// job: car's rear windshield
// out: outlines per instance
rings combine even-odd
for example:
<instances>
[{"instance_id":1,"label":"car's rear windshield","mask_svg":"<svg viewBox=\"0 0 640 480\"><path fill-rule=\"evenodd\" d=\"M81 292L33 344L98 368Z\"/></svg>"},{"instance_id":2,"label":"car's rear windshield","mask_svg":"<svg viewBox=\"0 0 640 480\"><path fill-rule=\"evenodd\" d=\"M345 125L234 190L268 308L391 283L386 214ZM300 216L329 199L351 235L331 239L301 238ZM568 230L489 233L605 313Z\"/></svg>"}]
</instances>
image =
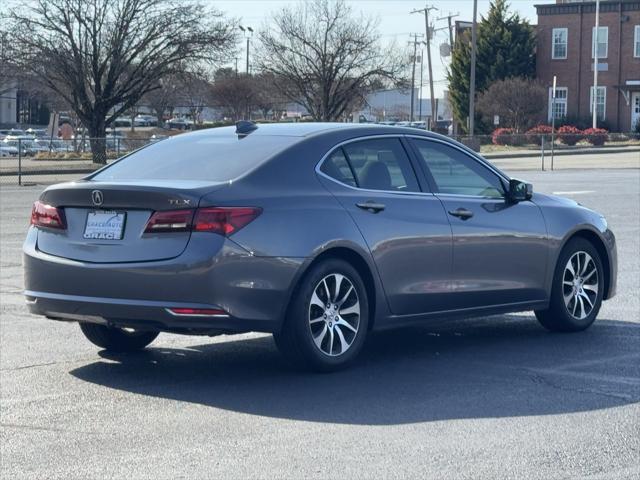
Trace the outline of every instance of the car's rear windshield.
<instances>
[{"instance_id":1,"label":"car's rear windshield","mask_svg":"<svg viewBox=\"0 0 640 480\"><path fill-rule=\"evenodd\" d=\"M92 179L102 181L157 180L200 180L216 182L225 182L234 179L251 170L271 156L301 139L288 136L266 136L250 135L240 140L232 131L227 134L202 132L180 135L157 142L131 154L95 175Z\"/></svg>"}]
</instances>

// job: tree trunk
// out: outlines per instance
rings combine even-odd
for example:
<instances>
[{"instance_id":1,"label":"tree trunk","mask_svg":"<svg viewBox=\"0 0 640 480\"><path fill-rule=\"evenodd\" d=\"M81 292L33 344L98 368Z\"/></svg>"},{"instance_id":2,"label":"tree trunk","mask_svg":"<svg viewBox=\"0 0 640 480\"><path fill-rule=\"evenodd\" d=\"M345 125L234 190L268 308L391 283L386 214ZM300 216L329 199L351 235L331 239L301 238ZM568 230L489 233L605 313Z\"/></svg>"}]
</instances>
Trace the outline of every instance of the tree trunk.
<instances>
[{"instance_id":1,"label":"tree trunk","mask_svg":"<svg viewBox=\"0 0 640 480\"><path fill-rule=\"evenodd\" d=\"M104 165L107 159L106 148L106 129L104 117L100 117L99 115L95 115L91 122L89 122L88 129L90 137L90 143L92 154L92 159L93 163Z\"/></svg>"}]
</instances>

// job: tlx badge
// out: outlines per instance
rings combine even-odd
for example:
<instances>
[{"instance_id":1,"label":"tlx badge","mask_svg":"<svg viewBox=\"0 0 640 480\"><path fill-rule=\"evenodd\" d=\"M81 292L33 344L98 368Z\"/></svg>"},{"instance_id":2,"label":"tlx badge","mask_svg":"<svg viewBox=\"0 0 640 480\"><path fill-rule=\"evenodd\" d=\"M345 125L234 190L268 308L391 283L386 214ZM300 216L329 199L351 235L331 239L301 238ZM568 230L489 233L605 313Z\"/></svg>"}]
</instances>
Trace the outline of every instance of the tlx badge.
<instances>
[{"instance_id":1,"label":"tlx badge","mask_svg":"<svg viewBox=\"0 0 640 480\"><path fill-rule=\"evenodd\" d=\"M170 206L171 205L177 206L180 205L190 205L191 201L190 199L169 199Z\"/></svg>"}]
</instances>

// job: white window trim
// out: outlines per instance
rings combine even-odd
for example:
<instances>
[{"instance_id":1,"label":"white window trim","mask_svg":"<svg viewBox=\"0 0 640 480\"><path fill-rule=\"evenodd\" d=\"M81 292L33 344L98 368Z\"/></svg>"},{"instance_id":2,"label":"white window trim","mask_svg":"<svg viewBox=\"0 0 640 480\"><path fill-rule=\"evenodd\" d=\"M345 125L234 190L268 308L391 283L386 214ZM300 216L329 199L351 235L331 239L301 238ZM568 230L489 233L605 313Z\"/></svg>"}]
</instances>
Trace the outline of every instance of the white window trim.
<instances>
[{"instance_id":1,"label":"white window trim","mask_svg":"<svg viewBox=\"0 0 640 480\"><path fill-rule=\"evenodd\" d=\"M597 88L602 90L604 92L603 97L603 115L601 119L599 120L606 120L606 108L607 94L607 90L606 86L599 85ZM589 111L592 116L593 113L593 102L594 88L592 85L590 88L590 104Z\"/></svg>"},{"instance_id":2,"label":"white window trim","mask_svg":"<svg viewBox=\"0 0 640 480\"><path fill-rule=\"evenodd\" d=\"M568 28L552 28L552 47L551 49L552 53L552 59L567 59L568 53ZM565 44L564 42L565 50L565 56L557 56L555 50L556 42L555 44L556 31L564 31L565 35Z\"/></svg>"},{"instance_id":3,"label":"white window trim","mask_svg":"<svg viewBox=\"0 0 640 480\"><path fill-rule=\"evenodd\" d=\"M568 87L556 87L556 103L565 103L565 118L568 114ZM553 87L549 87L548 102L548 122L552 122L554 112L553 111L553 100L552 95L553 91ZM558 102L558 95L557 95L560 90L566 92L565 98L561 99L561 102Z\"/></svg>"},{"instance_id":4,"label":"white window trim","mask_svg":"<svg viewBox=\"0 0 640 480\"><path fill-rule=\"evenodd\" d=\"M640 25L635 25L634 32L634 58L640 58Z\"/></svg>"},{"instance_id":5,"label":"white window trim","mask_svg":"<svg viewBox=\"0 0 640 480\"><path fill-rule=\"evenodd\" d=\"M607 59L608 57L609 32L609 26L599 26L599 29L606 30L606 43L605 54L602 56L598 56L598 59ZM592 58L594 60L597 46L597 35L595 35L595 27L592 27Z\"/></svg>"}]
</instances>

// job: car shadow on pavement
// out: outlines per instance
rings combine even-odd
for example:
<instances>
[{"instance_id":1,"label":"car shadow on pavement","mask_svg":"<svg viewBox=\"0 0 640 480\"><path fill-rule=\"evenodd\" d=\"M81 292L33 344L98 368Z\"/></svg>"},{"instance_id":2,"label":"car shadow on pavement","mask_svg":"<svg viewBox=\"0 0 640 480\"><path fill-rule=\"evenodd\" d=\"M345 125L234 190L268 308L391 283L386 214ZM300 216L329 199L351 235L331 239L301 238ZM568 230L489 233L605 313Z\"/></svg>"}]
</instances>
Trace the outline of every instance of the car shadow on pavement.
<instances>
[{"instance_id":1,"label":"car shadow on pavement","mask_svg":"<svg viewBox=\"0 0 640 480\"><path fill-rule=\"evenodd\" d=\"M604 409L640 401L640 324L600 319L587 331L574 334L551 334L542 329L532 316L509 315L497 317L452 322L438 326L422 326L374 333L370 337L359 360L350 370L317 375L295 371L279 356L271 336L200 344L181 349L151 347L142 353L114 355L101 352L101 360L70 371L73 376L88 382L136 394L188 402L249 414L307 421L369 425L401 424L452 419L547 415Z\"/></svg>"}]
</instances>

